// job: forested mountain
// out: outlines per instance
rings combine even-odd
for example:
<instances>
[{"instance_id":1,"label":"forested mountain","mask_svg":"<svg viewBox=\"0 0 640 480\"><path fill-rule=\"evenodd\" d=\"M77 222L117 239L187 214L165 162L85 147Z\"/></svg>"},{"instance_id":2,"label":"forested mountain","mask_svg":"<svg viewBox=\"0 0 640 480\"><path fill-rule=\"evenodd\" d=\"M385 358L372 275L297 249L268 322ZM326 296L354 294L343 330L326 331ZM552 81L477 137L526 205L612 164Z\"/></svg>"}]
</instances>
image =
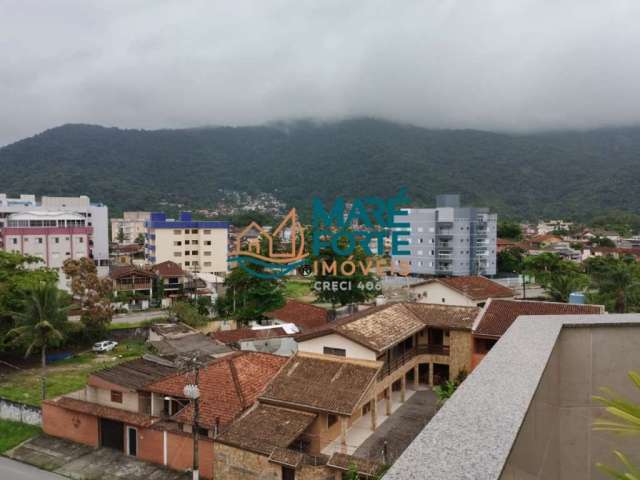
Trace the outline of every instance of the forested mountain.
<instances>
[{"instance_id":1,"label":"forested mountain","mask_svg":"<svg viewBox=\"0 0 640 480\"><path fill-rule=\"evenodd\" d=\"M225 127L172 130L126 130L87 125L65 125L0 148L0 192L63 195L86 194L109 205L115 210L157 208L162 200L196 207L208 207L221 196L221 190L271 193L288 204L307 210L314 195L329 199L339 196L350 197L368 195L391 196L405 185L415 205L432 206L436 193L461 192L465 203L490 206L503 215L526 218L566 216L581 219L613 209L635 212L640 209L640 128L614 128L589 131L518 135L468 130L433 130L372 119L353 119L333 123L297 122L256 127Z\"/></svg>"}]
</instances>

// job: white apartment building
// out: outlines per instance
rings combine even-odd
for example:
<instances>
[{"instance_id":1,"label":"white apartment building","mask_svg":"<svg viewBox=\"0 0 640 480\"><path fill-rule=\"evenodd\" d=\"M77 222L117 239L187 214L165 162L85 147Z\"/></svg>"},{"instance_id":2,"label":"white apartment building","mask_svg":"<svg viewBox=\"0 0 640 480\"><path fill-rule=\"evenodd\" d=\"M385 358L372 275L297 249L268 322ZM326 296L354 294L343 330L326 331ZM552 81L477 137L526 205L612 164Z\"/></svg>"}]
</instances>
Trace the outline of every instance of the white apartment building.
<instances>
[{"instance_id":1,"label":"white apartment building","mask_svg":"<svg viewBox=\"0 0 640 480\"><path fill-rule=\"evenodd\" d=\"M43 196L39 202L34 194L22 194L17 198L11 198L0 192L0 248L8 251L17 250L12 242L17 232L12 228L20 228L22 237L28 239L23 245L30 242L32 235L37 245L45 245L44 237L48 236L51 243L45 244L50 248L49 253L43 248L41 252L43 260L52 268L58 268L57 259L53 257L54 250L59 248L59 253L67 258L79 258L80 252L85 252L80 256L87 256L95 262L100 276L107 276L109 271L108 206L98 203L91 203L88 196L70 197L61 197ZM87 236L84 250L76 245L73 252L69 249L64 249L64 243L55 244L55 237L60 242L67 242L66 237L79 243L85 232ZM78 228L86 229L81 231L75 230L68 236L65 229ZM18 227L11 227L8 222L22 222L14 225L21 225ZM17 214L28 214L27 217L13 216ZM43 244L38 243L38 237L42 238ZM4 241L10 237L10 245Z\"/></svg>"},{"instance_id":2,"label":"white apartment building","mask_svg":"<svg viewBox=\"0 0 640 480\"><path fill-rule=\"evenodd\" d=\"M134 243L139 236L146 233L145 223L150 220L150 212L138 211L123 213L123 218L111 218L111 241L120 244L129 244ZM122 241L120 241L120 232L122 232Z\"/></svg>"},{"instance_id":3,"label":"white apartment building","mask_svg":"<svg viewBox=\"0 0 640 480\"><path fill-rule=\"evenodd\" d=\"M145 256L148 262L155 264L169 260L176 263L185 270L192 272L200 272L222 274L227 272L228 230L228 223L217 221L193 221L190 212L181 212L178 220L168 219L164 213L151 213L150 219L146 224L146 233Z\"/></svg>"}]
</instances>

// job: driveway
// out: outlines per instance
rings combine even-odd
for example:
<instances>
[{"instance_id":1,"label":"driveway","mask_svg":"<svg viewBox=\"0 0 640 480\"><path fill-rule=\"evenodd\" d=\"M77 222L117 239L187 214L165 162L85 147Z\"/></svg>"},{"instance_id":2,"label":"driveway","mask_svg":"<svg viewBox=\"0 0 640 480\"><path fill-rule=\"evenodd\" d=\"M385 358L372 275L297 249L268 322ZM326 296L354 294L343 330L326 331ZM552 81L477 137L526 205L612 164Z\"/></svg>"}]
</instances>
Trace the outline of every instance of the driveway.
<instances>
[{"instance_id":1,"label":"driveway","mask_svg":"<svg viewBox=\"0 0 640 480\"><path fill-rule=\"evenodd\" d=\"M0 457L0 478L10 480L64 480L64 477L45 471L39 469L4 457Z\"/></svg>"},{"instance_id":2,"label":"driveway","mask_svg":"<svg viewBox=\"0 0 640 480\"><path fill-rule=\"evenodd\" d=\"M358 457L367 458L383 462L383 452L385 439L387 443L387 458L386 463L391 464L399 457L418 434L435 414L436 410L437 396L430 390L418 390L388 418L355 450L354 455Z\"/></svg>"},{"instance_id":3,"label":"driveway","mask_svg":"<svg viewBox=\"0 0 640 480\"><path fill-rule=\"evenodd\" d=\"M41 435L26 442L7 453L7 456L28 464L77 480L186 480L192 477L187 473L169 470L159 465L144 462L111 449L103 448L97 449L65 440L45 435ZM24 477L45 480L60 478L52 475L40 477ZM2 470L0 464L0 478L14 478L2 476Z\"/></svg>"}]
</instances>

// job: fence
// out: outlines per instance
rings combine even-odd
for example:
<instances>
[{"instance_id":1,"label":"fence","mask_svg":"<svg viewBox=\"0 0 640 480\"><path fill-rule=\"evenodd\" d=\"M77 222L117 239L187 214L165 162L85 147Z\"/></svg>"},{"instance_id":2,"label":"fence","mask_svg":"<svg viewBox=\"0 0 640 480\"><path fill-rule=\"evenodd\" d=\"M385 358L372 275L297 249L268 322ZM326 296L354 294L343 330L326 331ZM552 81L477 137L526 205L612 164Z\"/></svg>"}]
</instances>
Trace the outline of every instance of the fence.
<instances>
[{"instance_id":1,"label":"fence","mask_svg":"<svg viewBox=\"0 0 640 480\"><path fill-rule=\"evenodd\" d=\"M42 417L41 408L16 402L6 399L0 397L0 419L10 420L24 423L32 425L41 425L42 421Z\"/></svg>"}]
</instances>

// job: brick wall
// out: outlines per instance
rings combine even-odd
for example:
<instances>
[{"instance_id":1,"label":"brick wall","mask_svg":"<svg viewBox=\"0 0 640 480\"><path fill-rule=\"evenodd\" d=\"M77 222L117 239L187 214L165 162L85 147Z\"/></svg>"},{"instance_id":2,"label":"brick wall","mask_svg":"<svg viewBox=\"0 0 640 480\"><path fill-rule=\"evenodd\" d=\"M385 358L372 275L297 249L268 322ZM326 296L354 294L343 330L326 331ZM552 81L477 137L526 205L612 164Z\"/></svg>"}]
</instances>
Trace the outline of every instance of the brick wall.
<instances>
[{"instance_id":1,"label":"brick wall","mask_svg":"<svg viewBox=\"0 0 640 480\"><path fill-rule=\"evenodd\" d=\"M67 410L50 403L46 402L42 404L42 423L43 431L48 434L95 447L99 445L98 421L97 417Z\"/></svg>"}]
</instances>

